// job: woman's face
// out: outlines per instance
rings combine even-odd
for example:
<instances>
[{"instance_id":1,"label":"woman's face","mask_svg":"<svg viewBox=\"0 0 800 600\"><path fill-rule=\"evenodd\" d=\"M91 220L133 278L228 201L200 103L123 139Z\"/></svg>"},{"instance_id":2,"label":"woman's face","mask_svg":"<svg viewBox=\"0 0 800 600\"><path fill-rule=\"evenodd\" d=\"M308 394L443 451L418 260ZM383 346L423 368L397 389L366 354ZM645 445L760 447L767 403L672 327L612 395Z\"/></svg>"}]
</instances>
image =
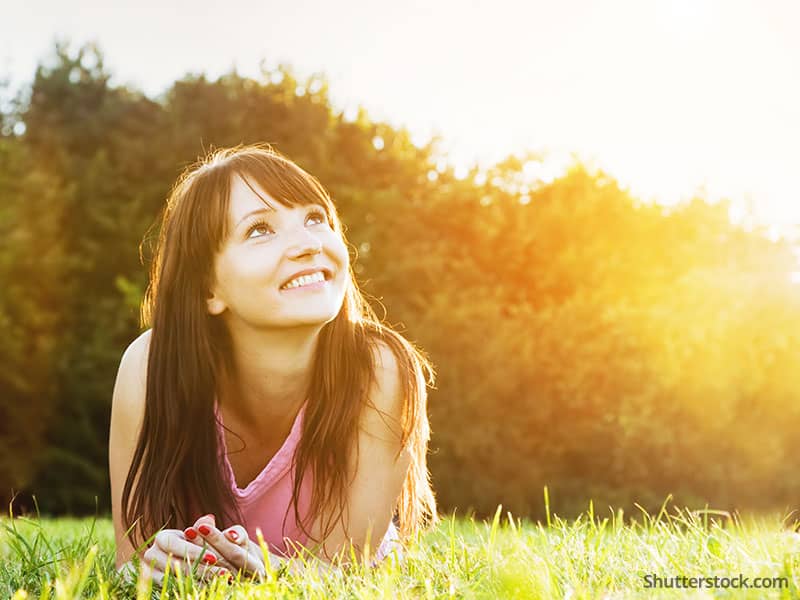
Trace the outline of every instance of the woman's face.
<instances>
[{"instance_id":1,"label":"woman's face","mask_svg":"<svg viewBox=\"0 0 800 600\"><path fill-rule=\"evenodd\" d=\"M229 212L229 234L215 260L213 285L208 300L208 311L215 315L226 313L224 318L255 327L277 328L327 323L335 318L343 304L350 257L344 242L327 221L324 206L317 204L287 208L256 185L251 184L275 209L268 208L238 175L232 179ZM297 273L313 269L315 279L303 279L290 284ZM318 282L319 270L324 274L324 280Z\"/></svg>"}]
</instances>

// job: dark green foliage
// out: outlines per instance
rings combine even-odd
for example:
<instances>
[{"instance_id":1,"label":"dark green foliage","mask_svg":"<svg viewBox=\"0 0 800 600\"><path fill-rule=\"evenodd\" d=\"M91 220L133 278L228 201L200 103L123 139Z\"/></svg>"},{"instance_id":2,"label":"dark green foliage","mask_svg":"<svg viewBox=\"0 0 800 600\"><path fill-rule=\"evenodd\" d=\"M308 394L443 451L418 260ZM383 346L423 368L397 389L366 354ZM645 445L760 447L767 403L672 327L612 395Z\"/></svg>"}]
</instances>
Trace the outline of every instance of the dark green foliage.
<instances>
[{"instance_id":1,"label":"dark green foliage","mask_svg":"<svg viewBox=\"0 0 800 600\"><path fill-rule=\"evenodd\" d=\"M430 353L438 372L438 386L429 394L433 433L431 464L442 508L463 507L488 515L500 503L517 515L542 516L542 487L547 483L561 512L582 511L591 496L597 505L631 506L635 500L653 510L669 492L682 502L732 507L787 507L800 498L800 475L789 469L800 424L799 294L788 278L796 263L788 246L729 224L726 203L709 204L699 199L670 211L637 202L604 173L589 173L579 165L553 182L523 191L523 163L513 156L489 170L486 182L456 179L448 168L429 178L437 158L434 144L417 149L406 131L371 121L363 111L353 123L331 109L324 80L299 82L286 67L255 82L231 72L216 81L187 75L156 101L128 88L111 86L99 51L89 45L73 53L59 44L52 65L39 67L24 101L0 114L0 497L7 503L13 490L36 494L43 513L95 513L109 508L107 445L111 395L119 357L138 332L138 304L146 284L148 242L141 263L138 244L158 234L151 228L179 171L210 148L266 140L318 177L334 196L346 226L361 283L380 313ZM6 124L24 122L24 134Z\"/></svg>"}]
</instances>

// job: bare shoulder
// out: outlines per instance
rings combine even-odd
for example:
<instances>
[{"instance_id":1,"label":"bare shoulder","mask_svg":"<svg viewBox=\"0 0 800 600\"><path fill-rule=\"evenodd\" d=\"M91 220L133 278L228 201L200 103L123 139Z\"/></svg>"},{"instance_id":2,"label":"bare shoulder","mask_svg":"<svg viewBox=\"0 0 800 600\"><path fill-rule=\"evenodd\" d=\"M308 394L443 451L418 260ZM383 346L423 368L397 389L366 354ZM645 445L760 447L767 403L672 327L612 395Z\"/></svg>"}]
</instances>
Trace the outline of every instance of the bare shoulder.
<instances>
[{"instance_id":1,"label":"bare shoulder","mask_svg":"<svg viewBox=\"0 0 800 600\"><path fill-rule=\"evenodd\" d=\"M122 360L125 361L126 357L130 360L135 360L137 361L146 360L149 350L150 341L152 333L152 329L148 329L142 333L130 343L123 354Z\"/></svg>"},{"instance_id":2,"label":"bare shoulder","mask_svg":"<svg viewBox=\"0 0 800 600\"><path fill-rule=\"evenodd\" d=\"M109 440L109 462L112 504L112 513L117 549L117 567L119 567L134 554L134 548L130 540L125 534L127 528L123 523L123 513L121 502L123 487L128 476L145 412L147 368L151 330L147 330L136 338L123 353L113 391Z\"/></svg>"},{"instance_id":3,"label":"bare shoulder","mask_svg":"<svg viewBox=\"0 0 800 600\"><path fill-rule=\"evenodd\" d=\"M141 375L142 369L146 374L146 368L152 329L148 329L131 342L124 352L120 364L120 372L127 371L138 371Z\"/></svg>"},{"instance_id":4,"label":"bare shoulder","mask_svg":"<svg viewBox=\"0 0 800 600\"><path fill-rule=\"evenodd\" d=\"M141 412L143 408L146 389L147 366L151 334L152 330L148 329L131 342L122 355L114 388L112 409L122 409L128 416L132 416L131 411Z\"/></svg>"}]
</instances>

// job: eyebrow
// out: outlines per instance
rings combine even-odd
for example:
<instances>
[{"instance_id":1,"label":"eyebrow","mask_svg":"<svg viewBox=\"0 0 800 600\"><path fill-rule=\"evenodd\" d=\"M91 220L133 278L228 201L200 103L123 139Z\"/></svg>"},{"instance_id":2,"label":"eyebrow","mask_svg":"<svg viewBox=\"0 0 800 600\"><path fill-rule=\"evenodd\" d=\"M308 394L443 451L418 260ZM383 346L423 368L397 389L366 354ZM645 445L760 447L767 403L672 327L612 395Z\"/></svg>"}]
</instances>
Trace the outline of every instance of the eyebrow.
<instances>
[{"instance_id":1,"label":"eyebrow","mask_svg":"<svg viewBox=\"0 0 800 600\"><path fill-rule=\"evenodd\" d=\"M260 214L264 213L275 212L275 209L270 207L271 208L264 208L256 209L250 212L243 216L237 224L236 227L237 228L245 221L250 217L256 214Z\"/></svg>"}]
</instances>

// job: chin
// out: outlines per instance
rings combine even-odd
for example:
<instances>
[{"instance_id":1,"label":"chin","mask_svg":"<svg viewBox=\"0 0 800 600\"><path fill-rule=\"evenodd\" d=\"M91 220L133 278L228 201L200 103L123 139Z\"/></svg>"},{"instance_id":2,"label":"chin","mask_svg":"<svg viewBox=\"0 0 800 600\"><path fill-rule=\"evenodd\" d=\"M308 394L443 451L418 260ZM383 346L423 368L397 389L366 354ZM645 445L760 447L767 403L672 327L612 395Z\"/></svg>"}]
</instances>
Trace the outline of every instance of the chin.
<instances>
[{"instance_id":1,"label":"chin","mask_svg":"<svg viewBox=\"0 0 800 600\"><path fill-rule=\"evenodd\" d=\"M292 320L297 325L322 325L333 320L337 315L339 311L321 311L313 313L307 312L303 314L297 314L290 317L287 316L287 321L291 322Z\"/></svg>"}]
</instances>

